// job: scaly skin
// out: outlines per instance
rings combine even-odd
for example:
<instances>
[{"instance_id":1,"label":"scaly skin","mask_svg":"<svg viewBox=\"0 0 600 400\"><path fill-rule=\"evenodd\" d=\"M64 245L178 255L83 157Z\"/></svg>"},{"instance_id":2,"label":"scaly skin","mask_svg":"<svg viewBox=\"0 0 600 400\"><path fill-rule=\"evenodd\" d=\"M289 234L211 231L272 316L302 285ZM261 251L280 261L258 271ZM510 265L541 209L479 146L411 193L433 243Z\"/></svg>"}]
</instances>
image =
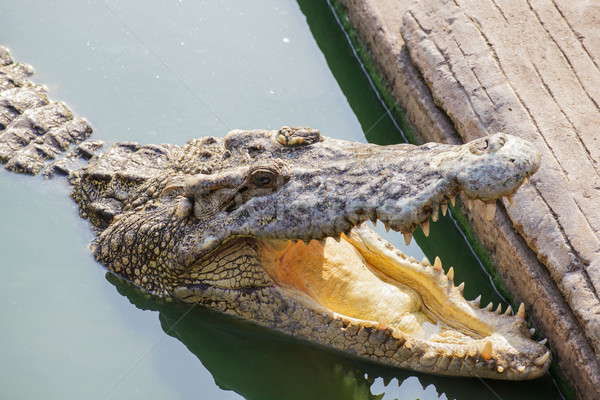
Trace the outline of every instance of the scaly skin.
<instances>
[{"instance_id":1,"label":"scaly skin","mask_svg":"<svg viewBox=\"0 0 600 400\"><path fill-rule=\"evenodd\" d=\"M477 301L464 300L461 287L454 286L452 268L445 274L438 259L432 267L404 255L361 223L381 220L389 229L403 232L407 241L419 223L427 235L429 223L460 192L486 203L491 216L497 198L511 195L539 166L539 155L526 141L500 133L460 146L438 144L381 146L348 142L324 137L315 129L285 127L278 131L232 131L224 138L193 139L184 146L142 146L132 143L115 144L102 155L91 157L88 141L45 170L45 174L67 173L82 216L89 218L98 235L93 244L94 257L116 274L157 295L194 302L249 320L262 326L381 363L430 373L518 380L538 377L547 371L552 357L543 345L530 340L522 307L515 316L480 309ZM18 101L20 91L41 92L23 78L20 85L13 79L0 81L0 88L15 88L0 93L0 116L6 116L5 130L0 133L0 155L9 169L33 173L40 171L50 147L56 155L67 149L56 145L56 131L66 125L88 126L80 121L76 125L66 107L43 101ZM92 159L79 170L69 166L78 156ZM84 139L88 136L70 135L75 143ZM9 63L11 74L23 74Z\"/></svg>"}]
</instances>

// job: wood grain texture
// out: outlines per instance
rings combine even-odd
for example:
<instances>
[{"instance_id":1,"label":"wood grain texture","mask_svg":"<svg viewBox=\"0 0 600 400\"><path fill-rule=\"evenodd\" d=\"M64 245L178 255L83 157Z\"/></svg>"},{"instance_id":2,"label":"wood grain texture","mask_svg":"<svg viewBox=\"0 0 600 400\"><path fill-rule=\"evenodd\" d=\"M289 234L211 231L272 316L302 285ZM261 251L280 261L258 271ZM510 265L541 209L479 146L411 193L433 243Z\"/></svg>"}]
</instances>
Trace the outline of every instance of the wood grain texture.
<instances>
[{"instance_id":1,"label":"wood grain texture","mask_svg":"<svg viewBox=\"0 0 600 400\"><path fill-rule=\"evenodd\" d=\"M516 301L524 301L538 329L548 337L559 366L582 398L597 398L600 393L600 200L600 135L596 132L600 123L600 5L562 0L422 0L417 2L382 0L341 0L348 9L350 21L371 49L373 58L412 122L420 131L422 141L456 141L458 133L464 142L499 130L533 141L542 154L542 166L529 185L523 187L516 196L516 207L505 206L491 224L483 219L483 207L475 208L471 216L475 230L492 253L497 268Z\"/></svg>"}]
</instances>

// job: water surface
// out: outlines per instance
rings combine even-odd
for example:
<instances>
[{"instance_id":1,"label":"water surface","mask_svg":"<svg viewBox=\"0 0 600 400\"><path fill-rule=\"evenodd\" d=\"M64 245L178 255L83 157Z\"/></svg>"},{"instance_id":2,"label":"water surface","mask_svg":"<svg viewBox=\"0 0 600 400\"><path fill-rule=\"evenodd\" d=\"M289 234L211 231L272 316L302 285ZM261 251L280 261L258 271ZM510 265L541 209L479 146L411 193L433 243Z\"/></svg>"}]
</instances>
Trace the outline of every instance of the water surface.
<instances>
[{"instance_id":1,"label":"water surface","mask_svg":"<svg viewBox=\"0 0 600 400\"><path fill-rule=\"evenodd\" d=\"M532 382L510 383L436 377L377 366L299 342L197 307L167 304L148 298L115 277L106 278L104 268L93 260L86 246L93 237L86 220L81 220L63 182L0 173L1 269L0 294L0 399L66 399L70 398L127 399L335 399L408 398L560 398L549 377ZM384 144L402 141L401 133L386 113L363 73L325 1L132 1L23 0L4 4L0 10L0 42L10 48L15 59L35 66L35 80L48 86L51 98L66 102L76 115L86 117L95 128L94 138L108 142L129 141L182 144L194 136L222 136L232 128L278 128L285 124L318 127L326 136ZM407 251L416 257L441 255L445 266L455 265L457 281L467 280L466 298L473 298L482 293L485 302L501 300L452 221L446 217L432 227L431 239L426 242L417 234L424 250L415 244ZM401 235L386 235L399 248L405 249Z\"/></svg>"}]
</instances>

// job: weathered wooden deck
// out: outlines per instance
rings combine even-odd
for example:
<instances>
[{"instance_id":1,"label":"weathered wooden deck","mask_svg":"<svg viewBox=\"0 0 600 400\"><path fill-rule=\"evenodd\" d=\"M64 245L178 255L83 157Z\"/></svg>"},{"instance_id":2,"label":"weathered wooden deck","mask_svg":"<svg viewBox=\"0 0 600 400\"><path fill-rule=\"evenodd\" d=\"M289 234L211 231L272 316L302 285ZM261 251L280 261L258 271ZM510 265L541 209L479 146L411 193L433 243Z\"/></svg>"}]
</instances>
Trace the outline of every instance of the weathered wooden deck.
<instances>
[{"instance_id":1,"label":"weathered wooden deck","mask_svg":"<svg viewBox=\"0 0 600 400\"><path fill-rule=\"evenodd\" d=\"M562 374L571 382L580 398L598 399L600 393L600 132L600 2L560 0L456 0L399 1L387 0L338 0L347 8L350 22L370 49L373 60L387 81L390 90L407 112L408 119L417 129L417 141L461 142L499 131L519 136L534 142L542 155L542 166L529 185L523 186L515 197L515 208L505 203L491 224L483 216L483 207L475 207L471 215L475 231L491 252L496 266L515 300L523 302L542 335L547 337Z\"/></svg>"}]
</instances>

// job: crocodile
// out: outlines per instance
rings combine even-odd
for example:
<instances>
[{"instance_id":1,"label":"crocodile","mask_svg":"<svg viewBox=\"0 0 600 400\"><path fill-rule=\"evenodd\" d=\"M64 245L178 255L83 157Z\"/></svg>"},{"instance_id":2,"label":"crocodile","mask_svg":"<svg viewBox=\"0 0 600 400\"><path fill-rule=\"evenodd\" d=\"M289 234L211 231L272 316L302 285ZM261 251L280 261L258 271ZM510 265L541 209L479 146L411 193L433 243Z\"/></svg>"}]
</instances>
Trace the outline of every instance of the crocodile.
<instances>
[{"instance_id":1,"label":"crocodile","mask_svg":"<svg viewBox=\"0 0 600 400\"><path fill-rule=\"evenodd\" d=\"M418 146L407 144L383 146L332 139L309 127L284 127L278 130L233 130L223 138L206 137L192 140L183 146L116 143L101 153L102 143L89 140L92 130L87 121L74 117L65 104L49 101L43 88L28 80L32 68L12 61L6 49L0 47L0 161L11 171L50 176L65 174L82 217L88 218L96 236L91 246L94 257L114 274L165 300L198 304L325 347L390 366L443 375L518 380L533 379L546 373L553 358L545 343L532 340L522 303L516 313L479 307L480 298L469 301L463 297L464 284L454 285L454 268L443 269L441 259L417 261L401 252L370 229L366 222L383 223L388 230L402 232L408 245L416 228L428 236L430 221L435 222L461 192L470 199L485 202L487 216L493 217L497 198L510 197L539 168L540 155L527 141L500 132L459 146L433 143Z\"/></svg>"}]
</instances>

